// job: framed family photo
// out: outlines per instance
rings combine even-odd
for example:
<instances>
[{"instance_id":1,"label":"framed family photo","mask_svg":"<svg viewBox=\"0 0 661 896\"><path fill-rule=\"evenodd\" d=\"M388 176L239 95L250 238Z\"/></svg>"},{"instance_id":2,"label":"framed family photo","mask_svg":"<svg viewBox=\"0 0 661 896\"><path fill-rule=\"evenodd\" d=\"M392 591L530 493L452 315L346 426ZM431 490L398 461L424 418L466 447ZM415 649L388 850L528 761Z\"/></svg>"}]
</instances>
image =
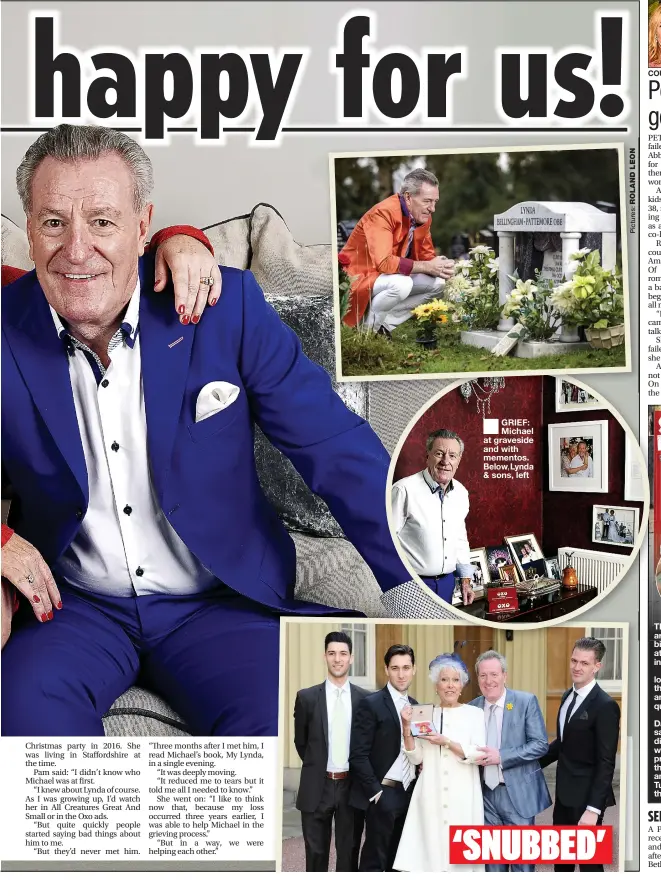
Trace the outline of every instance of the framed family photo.
<instances>
[{"instance_id":1,"label":"framed family photo","mask_svg":"<svg viewBox=\"0 0 661 896\"><path fill-rule=\"evenodd\" d=\"M562 579L559 563L557 555L556 557L544 559L546 577L558 580Z\"/></svg>"},{"instance_id":2,"label":"framed family photo","mask_svg":"<svg viewBox=\"0 0 661 896\"><path fill-rule=\"evenodd\" d=\"M487 560L487 551L485 547L471 550L469 559L474 571L472 576L471 585L474 592L482 592L491 578Z\"/></svg>"},{"instance_id":3,"label":"framed family photo","mask_svg":"<svg viewBox=\"0 0 661 896\"><path fill-rule=\"evenodd\" d=\"M518 574L521 581L526 581L526 569L531 568L534 563L544 560L544 555L536 539L535 534L529 534L514 536L505 538L505 542L509 548L511 554Z\"/></svg>"},{"instance_id":4,"label":"framed family photo","mask_svg":"<svg viewBox=\"0 0 661 896\"><path fill-rule=\"evenodd\" d=\"M604 408L605 406L601 399L596 397L586 390L583 385L579 385L568 380L557 377L556 382L555 407L556 412L563 413L574 411L583 411Z\"/></svg>"},{"instance_id":5,"label":"framed family photo","mask_svg":"<svg viewBox=\"0 0 661 896\"><path fill-rule=\"evenodd\" d=\"M503 544L502 545L490 546L486 548L487 563L489 578L488 580L496 582L500 580L500 576L499 571L501 566L512 564L512 556L507 545Z\"/></svg>"},{"instance_id":6,"label":"framed family photo","mask_svg":"<svg viewBox=\"0 0 661 896\"><path fill-rule=\"evenodd\" d=\"M638 508L620 507L604 505L593 505L592 541L596 543L622 546L632 548L638 532L640 512Z\"/></svg>"},{"instance_id":7,"label":"framed family photo","mask_svg":"<svg viewBox=\"0 0 661 896\"><path fill-rule=\"evenodd\" d=\"M548 424L549 491L604 492L609 491L608 468L608 420L577 422Z\"/></svg>"}]
</instances>

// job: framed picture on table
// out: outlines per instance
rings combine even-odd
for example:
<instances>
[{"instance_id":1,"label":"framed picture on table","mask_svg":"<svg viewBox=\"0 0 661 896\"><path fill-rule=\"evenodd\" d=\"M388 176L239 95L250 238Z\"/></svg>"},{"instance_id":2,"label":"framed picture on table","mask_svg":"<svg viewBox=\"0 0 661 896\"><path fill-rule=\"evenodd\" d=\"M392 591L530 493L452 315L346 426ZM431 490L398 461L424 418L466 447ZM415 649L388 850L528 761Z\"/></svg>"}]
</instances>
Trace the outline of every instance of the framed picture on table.
<instances>
[{"instance_id":1,"label":"framed picture on table","mask_svg":"<svg viewBox=\"0 0 661 896\"><path fill-rule=\"evenodd\" d=\"M490 581L496 582L500 580L499 570L501 566L513 563L509 547L504 544L493 546L487 546L486 551L488 572Z\"/></svg>"},{"instance_id":2,"label":"framed picture on table","mask_svg":"<svg viewBox=\"0 0 661 896\"><path fill-rule=\"evenodd\" d=\"M529 534L507 537L506 536L505 541L508 546L521 581L526 581L526 569L530 568L535 562L544 560L544 556L534 534Z\"/></svg>"},{"instance_id":3,"label":"framed picture on table","mask_svg":"<svg viewBox=\"0 0 661 896\"><path fill-rule=\"evenodd\" d=\"M474 571L472 577L471 584L472 588L475 593L482 593L486 585L490 580L489 570L487 560L487 553L485 547L471 550L469 559Z\"/></svg>"},{"instance_id":4,"label":"framed picture on table","mask_svg":"<svg viewBox=\"0 0 661 896\"><path fill-rule=\"evenodd\" d=\"M588 492L605 492L609 491L608 426L608 420L595 421L548 424L549 482L549 491Z\"/></svg>"}]
</instances>

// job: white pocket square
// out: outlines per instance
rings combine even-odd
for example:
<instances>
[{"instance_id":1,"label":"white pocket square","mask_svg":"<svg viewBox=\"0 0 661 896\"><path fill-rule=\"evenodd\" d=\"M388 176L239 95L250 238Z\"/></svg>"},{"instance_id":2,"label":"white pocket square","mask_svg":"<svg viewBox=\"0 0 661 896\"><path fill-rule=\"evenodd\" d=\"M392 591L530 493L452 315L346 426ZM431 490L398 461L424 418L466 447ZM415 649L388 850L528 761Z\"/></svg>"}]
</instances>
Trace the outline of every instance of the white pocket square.
<instances>
[{"instance_id":1,"label":"white pocket square","mask_svg":"<svg viewBox=\"0 0 661 896\"><path fill-rule=\"evenodd\" d=\"M196 405L196 423L201 421L223 410L232 404L237 398L240 392L239 387L230 383L220 381L206 384L201 390L197 398Z\"/></svg>"}]
</instances>

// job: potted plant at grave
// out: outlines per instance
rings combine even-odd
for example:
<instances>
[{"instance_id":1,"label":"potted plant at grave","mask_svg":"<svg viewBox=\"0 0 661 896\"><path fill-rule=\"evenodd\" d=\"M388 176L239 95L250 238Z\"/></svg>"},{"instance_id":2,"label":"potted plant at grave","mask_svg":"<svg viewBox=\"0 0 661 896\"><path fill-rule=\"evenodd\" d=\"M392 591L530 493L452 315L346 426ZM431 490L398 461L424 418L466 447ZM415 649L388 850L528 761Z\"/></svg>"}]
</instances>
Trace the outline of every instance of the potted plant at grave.
<instances>
[{"instance_id":1,"label":"potted plant at grave","mask_svg":"<svg viewBox=\"0 0 661 896\"><path fill-rule=\"evenodd\" d=\"M554 285L552 280L539 279L539 271L536 271L537 283L530 279L523 282L514 275L510 275L510 279L515 283L515 288L507 295L501 316L505 319L512 317L516 323L521 325L512 335L513 339L533 341L548 341L555 335L561 321L551 302Z\"/></svg>"},{"instance_id":2,"label":"potted plant at grave","mask_svg":"<svg viewBox=\"0 0 661 896\"><path fill-rule=\"evenodd\" d=\"M606 271L600 266L598 250L583 249L571 256L571 260L578 261L578 265L571 279L560 284L552 291L551 300L562 320L563 326L584 327L587 341L595 348L610 348L622 344L625 338L624 317L624 305L622 275L618 270Z\"/></svg>"},{"instance_id":3,"label":"potted plant at grave","mask_svg":"<svg viewBox=\"0 0 661 896\"><path fill-rule=\"evenodd\" d=\"M412 310L412 315L418 322L416 342L428 349L436 348L437 344L439 326L447 323L451 318L452 306L446 302L438 299L418 306Z\"/></svg>"},{"instance_id":4,"label":"potted plant at grave","mask_svg":"<svg viewBox=\"0 0 661 896\"><path fill-rule=\"evenodd\" d=\"M462 327L467 330L486 329L495 329L500 318L501 309L499 300L498 269L498 261L493 250L486 246L479 245L469 250L469 259L456 262L454 276L447 281L444 288L444 297L456 304L457 316Z\"/></svg>"}]
</instances>

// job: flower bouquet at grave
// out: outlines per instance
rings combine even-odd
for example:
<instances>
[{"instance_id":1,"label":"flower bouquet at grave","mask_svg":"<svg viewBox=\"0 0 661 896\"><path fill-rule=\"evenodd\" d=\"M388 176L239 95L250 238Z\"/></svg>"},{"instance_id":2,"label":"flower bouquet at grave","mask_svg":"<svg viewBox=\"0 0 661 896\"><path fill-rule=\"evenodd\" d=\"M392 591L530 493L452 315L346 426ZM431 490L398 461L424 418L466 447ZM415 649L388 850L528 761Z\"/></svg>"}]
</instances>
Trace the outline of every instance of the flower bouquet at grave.
<instances>
[{"instance_id":1,"label":"flower bouquet at grave","mask_svg":"<svg viewBox=\"0 0 661 896\"><path fill-rule=\"evenodd\" d=\"M456 304L456 315L462 328L467 330L482 329L492 329L496 327L500 318L498 261L493 250L486 246L479 245L469 250L469 259L458 261L455 265L455 275L446 282L443 293L444 297Z\"/></svg>"},{"instance_id":2,"label":"flower bouquet at grave","mask_svg":"<svg viewBox=\"0 0 661 896\"><path fill-rule=\"evenodd\" d=\"M605 345L603 338L599 338L599 333L595 334L593 343L589 331L618 330L616 337L621 344L624 338L624 304L622 274L618 270L606 271L600 266L598 250L591 251L584 249L570 256L572 260L578 261L578 265L571 279L563 282L554 288L551 295L551 301L565 326L584 327L589 341L596 345ZM612 342L613 333L605 334L614 345L618 342Z\"/></svg>"},{"instance_id":3,"label":"flower bouquet at grave","mask_svg":"<svg viewBox=\"0 0 661 896\"><path fill-rule=\"evenodd\" d=\"M439 299L418 306L411 311L412 315L416 320L418 325L417 327L418 341L423 342L428 342L435 341L438 335L438 329L439 325L447 324L451 319L453 309L450 304Z\"/></svg>"},{"instance_id":4,"label":"flower bouquet at grave","mask_svg":"<svg viewBox=\"0 0 661 896\"><path fill-rule=\"evenodd\" d=\"M341 252L338 255L338 272L339 294L340 320L343 320L348 313L351 307L351 285L356 278L350 277L346 269L350 262L350 258L348 254Z\"/></svg>"},{"instance_id":5,"label":"flower bouquet at grave","mask_svg":"<svg viewBox=\"0 0 661 896\"><path fill-rule=\"evenodd\" d=\"M510 337L514 339L536 341L547 341L554 335L561 323L561 318L551 302L554 287L553 280L539 279L540 272L536 269L537 283L529 279L524 282L518 278L516 273L508 278L516 285L507 296L502 311L502 316L505 320L510 317L519 325Z\"/></svg>"}]
</instances>

